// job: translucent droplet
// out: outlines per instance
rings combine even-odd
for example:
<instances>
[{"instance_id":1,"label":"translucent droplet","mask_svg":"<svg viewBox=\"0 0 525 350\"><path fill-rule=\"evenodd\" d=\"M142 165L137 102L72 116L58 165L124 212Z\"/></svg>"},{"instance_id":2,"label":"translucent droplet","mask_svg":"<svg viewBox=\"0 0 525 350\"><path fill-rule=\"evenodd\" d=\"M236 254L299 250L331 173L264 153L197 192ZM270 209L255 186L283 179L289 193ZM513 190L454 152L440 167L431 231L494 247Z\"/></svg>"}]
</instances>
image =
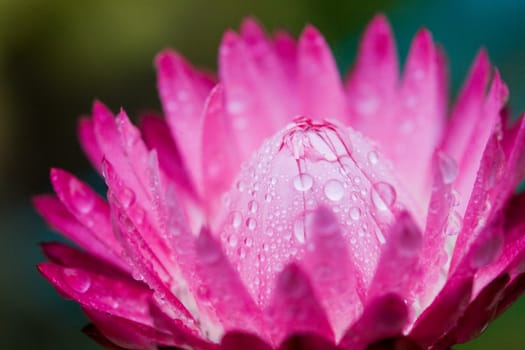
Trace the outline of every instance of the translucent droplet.
<instances>
[{"instance_id":1,"label":"translucent droplet","mask_svg":"<svg viewBox=\"0 0 525 350\"><path fill-rule=\"evenodd\" d=\"M274 233L274 230L270 227L268 228L264 231L267 236L272 237Z\"/></svg>"},{"instance_id":2,"label":"translucent droplet","mask_svg":"<svg viewBox=\"0 0 525 350\"><path fill-rule=\"evenodd\" d=\"M297 219L294 224L294 236L299 243L304 244L305 242L305 229L304 218L302 217L298 219Z\"/></svg>"},{"instance_id":3,"label":"translucent droplet","mask_svg":"<svg viewBox=\"0 0 525 350\"><path fill-rule=\"evenodd\" d=\"M242 221L242 215L241 213L237 211L233 211L230 215L230 222L232 226L232 227L237 228L241 225Z\"/></svg>"},{"instance_id":4,"label":"translucent droplet","mask_svg":"<svg viewBox=\"0 0 525 350\"><path fill-rule=\"evenodd\" d=\"M239 192L243 192L245 188L245 185L243 181L241 180L240 180L236 182L236 187Z\"/></svg>"},{"instance_id":5,"label":"translucent droplet","mask_svg":"<svg viewBox=\"0 0 525 350\"><path fill-rule=\"evenodd\" d=\"M125 209L129 208L134 202L135 200L135 196L134 192L130 189L126 187L125 187L121 190L119 199L121 203L124 208Z\"/></svg>"},{"instance_id":6,"label":"translucent droplet","mask_svg":"<svg viewBox=\"0 0 525 350\"><path fill-rule=\"evenodd\" d=\"M90 193L83 189L84 185L75 179L71 179L69 183L69 188L70 194L72 198L72 203L76 211L81 214L86 214L90 212L93 208L95 203L95 197Z\"/></svg>"},{"instance_id":7,"label":"translucent droplet","mask_svg":"<svg viewBox=\"0 0 525 350\"><path fill-rule=\"evenodd\" d=\"M255 214L257 212L258 208L258 203L254 200L253 200L248 203L248 209L251 213Z\"/></svg>"},{"instance_id":8,"label":"translucent droplet","mask_svg":"<svg viewBox=\"0 0 525 350\"><path fill-rule=\"evenodd\" d=\"M361 215L361 210L357 207L352 207L350 210L350 216L354 221L358 221L360 219Z\"/></svg>"},{"instance_id":9,"label":"translucent droplet","mask_svg":"<svg viewBox=\"0 0 525 350\"><path fill-rule=\"evenodd\" d=\"M456 178L458 174L458 166L455 160L444 153L440 152L438 155L438 162L439 170L441 174L444 184L449 184L453 183Z\"/></svg>"},{"instance_id":10,"label":"translucent droplet","mask_svg":"<svg viewBox=\"0 0 525 350\"><path fill-rule=\"evenodd\" d=\"M264 197L264 199L266 202L270 202L272 201L272 197L271 194L267 193Z\"/></svg>"},{"instance_id":11,"label":"translucent droplet","mask_svg":"<svg viewBox=\"0 0 525 350\"><path fill-rule=\"evenodd\" d=\"M388 183L384 182L376 182L372 187L371 194L371 198L372 202L376 209L383 211L389 210L395 202L396 198L396 192L392 185Z\"/></svg>"},{"instance_id":12,"label":"translucent droplet","mask_svg":"<svg viewBox=\"0 0 525 350\"><path fill-rule=\"evenodd\" d=\"M79 293L83 293L87 292L91 285L91 279L87 274L83 273L71 268L65 268L63 271L64 279L70 288Z\"/></svg>"},{"instance_id":13,"label":"translucent droplet","mask_svg":"<svg viewBox=\"0 0 525 350\"><path fill-rule=\"evenodd\" d=\"M454 236L458 234L460 232L462 224L462 219L459 214L455 211L454 211L448 216L447 223L445 230L445 234L449 236Z\"/></svg>"},{"instance_id":14,"label":"translucent droplet","mask_svg":"<svg viewBox=\"0 0 525 350\"><path fill-rule=\"evenodd\" d=\"M255 230L257 224L256 220L252 218L248 218L246 221L246 227L250 230Z\"/></svg>"},{"instance_id":15,"label":"translucent droplet","mask_svg":"<svg viewBox=\"0 0 525 350\"><path fill-rule=\"evenodd\" d=\"M244 242L245 246L249 248L250 247L253 245L253 239L250 237L246 237L248 238L245 238Z\"/></svg>"},{"instance_id":16,"label":"translucent droplet","mask_svg":"<svg viewBox=\"0 0 525 350\"><path fill-rule=\"evenodd\" d=\"M233 247L237 246L238 242L238 239L236 235L230 235L227 240L229 245L232 247Z\"/></svg>"},{"instance_id":17,"label":"translucent droplet","mask_svg":"<svg viewBox=\"0 0 525 350\"><path fill-rule=\"evenodd\" d=\"M344 189L342 183L337 180L334 179L327 181L324 187L324 192L327 198L333 201L337 201L341 200L344 194Z\"/></svg>"},{"instance_id":18,"label":"translucent droplet","mask_svg":"<svg viewBox=\"0 0 525 350\"><path fill-rule=\"evenodd\" d=\"M374 151L370 151L368 154L368 159L370 163L370 164L374 165L377 164L378 160L378 156L376 152Z\"/></svg>"},{"instance_id":19,"label":"translucent droplet","mask_svg":"<svg viewBox=\"0 0 525 350\"><path fill-rule=\"evenodd\" d=\"M301 174L300 174L294 178L293 182L295 189L302 192L307 191L312 187L313 183L313 179L309 174L303 173Z\"/></svg>"}]
</instances>

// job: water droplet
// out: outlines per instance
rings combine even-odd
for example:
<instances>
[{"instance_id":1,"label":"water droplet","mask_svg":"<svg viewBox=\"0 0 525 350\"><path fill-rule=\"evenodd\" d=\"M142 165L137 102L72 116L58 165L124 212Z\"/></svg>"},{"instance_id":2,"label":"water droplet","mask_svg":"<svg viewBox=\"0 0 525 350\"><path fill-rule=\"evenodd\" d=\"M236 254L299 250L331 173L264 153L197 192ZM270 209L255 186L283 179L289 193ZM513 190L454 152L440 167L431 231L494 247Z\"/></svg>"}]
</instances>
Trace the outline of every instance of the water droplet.
<instances>
[{"instance_id":1,"label":"water droplet","mask_svg":"<svg viewBox=\"0 0 525 350\"><path fill-rule=\"evenodd\" d=\"M229 236L227 242L228 240L228 244L232 247L233 247L237 246L238 242L238 240L237 236L232 234L232 235Z\"/></svg>"},{"instance_id":2,"label":"water droplet","mask_svg":"<svg viewBox=\"0 0 525 350\"><path fill-rule=\"evenodd\" d=\"M453 211L448 217L445 231L446 235L450 236L454 236L458 234L460 232L462 224L462 219L459 214L455 211Z\"/></svg>"},{"instance_id":3,"label":"water droplet","mask_svg":"<svg viewBox=\"0 0 525 350\"><path fill-rule=\"evenodd\" d=\"M90 277L86 274L78 271L78 270L70 268L65 268L63 271L64 281L68 284L70 288L79 293L83 293L87 292L91 285L91 281Z\"/></svg>"},{"instance_id":4,"label":"water droplet","mask_svg":"<svg viewBox=\"0 0 525 350\"><path fill-rule=\"evenodd\" d=\"M357 207L352 207L350 210L350 216L354 221L358 221L360 219L361 215L361 210Z\"/></svg>"},{"instance_id":5,"label":"water droplet","mask_svg":"<svg viewBox=\"0 0 525 350\"><path fill-rule=\"evenodd\" d=\"M293 182L295 189L302 192L307 191L312 187L313 183L313 179L309 174L303 173L301 174L300 174L294 178Z\"/></svg>"},{"instance_id":6,"label":"water droplet","mask_svg":"<svg viewBox=\"0 0 525 350\"><path fill-rule=\"evenodd\" d=\"M371 194L371 198L372 202L376 209L383 211L389 210L395 202L396 198L396 192L392 185L388 183L384 182L376 182L372 187Z\"/></svg>"},{"instance_id":7,"label":"water droplet","mask_svg":"<svg viewBox=\"0 0 525 350\"><path fill-rule=\"evenodd\" d=\"M380 244L385 244L386 242L386 240L383 234L381 229L376 227L375 232L376 237Z\"/></svg>"},{"instance_id":8,"label":"water droplet","mask_svg":"<svg viewBox=\"0 0 525 350\"><path fill-rule=\"evenodd\" d=\"M255 214L257 212L258 208L258 203L254 200L253 200L248 203L248 208L251 213Z\"/></svg>"},{"instance_id":9,"label":"water droplet","mask_svg":"<svg viewBox=\"0 0 525 350\"><path fill-rule=\"evenodd\" d=\"M252 218L248 218L246 221L246 227L250 230L254 231L257 225L256 220Z\"/></svg>"},{"instance_id":10,"label":"water droplet","mask_svg":"<svg viewBox=\"0 0 525 350\"><path fill-rule=\"evenodd\" d=\"M328 181L327 181L324 188L324 192L327 198L333 201L340 201L344 194L344 190L343 185L337 180L333 179Z\"/></svg>"},{"instance_id":11,"label":"water droplet","mask_svg":"<svg viewBox=\"0 0 525 350\"><path fill-rule=\"evenodd\" d=\"M250 247L253 245L253 239L250 237L246 237L248 238L245 238L244 242L245 246L249 248Z\"/></svg>"},{"instance_id":12,"label":"water droplet","mask_svg":"<svg viewBox=\"0 0 525 350\"><path fill-rule=\"evenodd\" d=\"M266 194L264 197L264 200L267 202L271 202L272 200L272 196L270 194Z\"/></svg>"},{"instance_id":13,"label":"water droplet","mask_svg":"<svg viewBox=\"0 0 525 350\"><path fill-rule=\"evenodd\" d=\"M75 179L71 179L69 183L69 191L72 198L72 203L77 212L81 214L86 214L90 212L93 208L95 203L95 197L85 189L84 190L84 185Z\"/></svg>"},{"instance_id":14,"label":"water droplet","mask_svg":"<svg viewBox=\"0 0 525 350\"><path fill-rule=\"evenodd\" d=\"M374 151L370 151L368 154L368 159L370 163L370 164L374 165L377 164L378 160L378 156L376 152Z\"/></svg>"},{"instance_id":15,"label":"water droplet","mask_svg":"<svg viewBox=\"0 0 525 350\"><path fill-rule=\"evenodd\" d=\"M449 184L453 183L456 178L458 174L458 166L455 160L444 153L440 152L438 155L438 164L441 175L444 183Z\"/></svg>"},{"instance_id":16,"label":"water droplet","mask_svg":"<svg viewBox=\"0 0 525 350\"><path fill-rule=\"evenodd\" d=\"M270 227L265 230L265 234L270 237L272 237L274 233L274 230Z\"/></svg>"},{"instance_id":17,"label":"water droplet","mask_svg":"<svg viewBox=\"0 0 525 350\"><path fill-rule=\"evenodd\" d=\"M230 222L232 226L232 227L237 228L241 225L242 221L242 215L241 213L237 211L233 211L230 215Z\"/></svg>"},{"instance_id":18,"label":"water droplet","mask_svg":"<svg viewBox=\"0 0 525 350\"><path fill-rule=\"evenodd\" d=\"M236 182L236 187L239 192L243 192L245 188L245 185L243 181L241 180L240 180Z\"/></svg>"},{"instance_id":19,"label":"water droplet","mask_svg":"<svg viewBox=\"0 0 525 350\"><path fill-rule=\"evenodd\" d=\"M298 242L302 244L306 243L305 242L305 228L304 217L300 217L302 218L297 219L294 224L294 235Z\"/></svg>"},{"instance_id":20,"label":"water droplet","mask_svg":"<svg viewBox=\"0 0 525 350\"><path fill-rule=\"evenodd\" d=\"M399 252L406 256L412 256L418 253L422 245L422 235L419 229L413 222L408 222L400 228L402 232L399 232Z\"/></svg>"},{"instance_id":21,"label":"water droplet","mask_svg":"<svg viewBox=\"0 0 525 350\"><path fill-rule=\"evenodd\" d=\"M135 194L132 190L127 187L124 187L120 192L119 200L124 208L125 209L129 208L134 202L135 200Z\"/></svg>"}]
</instances>

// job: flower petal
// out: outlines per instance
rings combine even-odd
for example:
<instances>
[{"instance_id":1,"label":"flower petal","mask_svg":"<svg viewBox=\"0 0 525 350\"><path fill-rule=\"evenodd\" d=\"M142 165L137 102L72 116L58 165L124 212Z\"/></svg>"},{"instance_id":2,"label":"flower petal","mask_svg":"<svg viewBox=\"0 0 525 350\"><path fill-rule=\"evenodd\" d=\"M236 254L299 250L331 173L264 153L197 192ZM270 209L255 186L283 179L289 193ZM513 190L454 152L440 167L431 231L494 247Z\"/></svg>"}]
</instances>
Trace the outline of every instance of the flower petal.
<instances>
[{"instance_id":1,"label":"flower petal","mask_svg":"<svg viewBox=\"0 0 525 350\"><path fill-rule=\"evenodd\" d=\"M311 238L311 248L307 250L305 255L301 262L312 281L313 287L329 317L337 340L341 337L349 324L356 320L362 310L361 298L365 293L363 281L357 281L360 272L356 270L346 247L346 243L342 235L340 226L335 215L328 208L320 207L314 212L311 226L308 230Z\"/></svg>"},{"instance_id":2,"label":"flower petal","mask_svg":"<svg viewBox=\"0 0 525 350\"><path fill-rule=\"evenodd\" d=\"M165 50L156 57L158 87L159 93L170 130L179 150L185 166L191 176L192 181L199 193L201 189L201 146L200 142L201 138L202 109L206 98L213 85L211 81L188 64L184 58L174 51Z\"/></svg>"},{"instance_id":3,"label":"flower petal","mask_svg":"<svg viewBox=\"0 0 525 350\"><path fill-rule=\"evenodd\" d=\"M341 79L334 59L330 50L327 44L322 36L315 27L309 25L304 30L299 40L297 58L299 99L301 106L299 111L301 115L309 116L324 119L333 119L343 121L346 119L346 114L347 106L345 101Z\"/></svg>"},{"instance_id":4,"label":"flower petal","mask_svg":"<svg viewBox=\"0 0 525 350\"><path fill-rule=\"evenodd\" d=\"M239 332L230 332L225 334L221 341L220 348L222 350L240 350L244 349L257 350L272 350L272 347L255 335Z\"/></svg>"},{"instance_id":5,"label":"flower petal","mask_svg":"<svg viewBox=\"0 0 525 350\"><path fill-rule=\"evenodd\" d=\"M314 292L309 279L296 264L290 264L285 267L281 273L277 276L276 285L267 312L269 322L275 326L270 330L271 334L271 339L277 344L281 343L288 335L300 333L310 333L317 334L332 340L334 336L328 319Z\"/></svg>"},{"instance_id":6,"label":"flower petal","mask_svg":"<svg viewBox=\"0 0 525 350\"><path fill-rule=\"evenodd\" d=\"M405 303L401 297L392 293L386 293L368 302L361 316L346 332L339 345L342 350L361 349L369 344L382 339L401 335L408 322L409 312Z\"/></svg>"}]
</instances>

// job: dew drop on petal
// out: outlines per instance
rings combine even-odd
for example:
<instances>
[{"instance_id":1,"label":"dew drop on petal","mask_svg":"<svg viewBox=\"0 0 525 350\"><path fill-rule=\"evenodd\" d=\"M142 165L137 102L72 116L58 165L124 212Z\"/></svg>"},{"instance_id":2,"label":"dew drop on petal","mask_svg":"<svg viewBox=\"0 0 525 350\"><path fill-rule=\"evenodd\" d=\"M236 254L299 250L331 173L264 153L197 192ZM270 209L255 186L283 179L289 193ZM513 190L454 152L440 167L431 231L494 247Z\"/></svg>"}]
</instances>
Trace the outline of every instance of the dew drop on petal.
<instances>
[{"instance_id":1,"label":"dew drop on petal","mask_svg":"<svg viewBox=\"0 0 525 350\"><path fill-rule=\"evenodd\" d=\"M132 190L127 187L123 187L121 191L120 196L119 198L121 203L124 208L125 209L129 208L134 203L135 199L135 194Z\"/></svg>"},{"instance_id":2,"label":"dew drop on petal","mask_svg":"<svg viewBox=\"0 0 525 350\"><path fill-rule=\"evenodd\" d=\"M238 242L238 240L237 236L232 234L232 235L229 236L227 240L229 245L232 247L233 247L237 246Z\"/></svg>"},{"instance_id":3,"label":"dew drop on petal","mask_svg":"<svg viewBox=\"0 0 525 350\"><path fill-rule=\"evenodd\" d=\"M376 152L374 151L370 151L368 154L368 161L373 165L377 164L378 160L378 156Z\"/></svg>"},{"instance_id":4,"label":"dew drop on petal","mask_svg":"<svg viewBox=\"0 0 525 350\"><path fill-rule=\"evenodd\" d=\"M313 180L311 176L309 174L303 173L296 176L293 181L293 184L296 190L303 192L307 191L311 188L313 184Z\"/></svg>"},{"instance_id":5,"label":"dew drop on petal","mask_svg":"<svg viewBox=\"0 0 525 350\"><path fill-rule=\"evenodd\" d=\"M65 268L63 272L65 282L74 290L79 293L83 293L87 292L91 285L91 280L89 276L74 269L69 268Z\"/></svg>"},{"instance_id":6,"label":"dew drop on petal","mask_svg":"<svg viewBox=\"0 0 525 350\"><path fill-rule=\"evenodd\" d=\"M253 200L248 203L248 209L251 213L255 214L256 213L258 209L258 205L257 201Z\"/></svg>"},{"instance_id":7,"label":"dew drop on petal","mask_svg":"<svg viewBox=\"0 0 525 350\"><path fill-rule=\"evenodd\" d=\"M386 182L377 182L372 186L371 195L371 199L373 204L375 208L381 211L385 211L390 209L395 202L396 198L396 192L392 185Z\"/></svg>"},{"instance_id":8,"label":"dew drop on petal","mask_svg":"<svg viewBox=\"0 0 525 350\"><path fill-rule=\"evenodd\" d=\"M351 220L358 221L360 219L361 215L361 209L357 207L352 207L349 212L350 216L353 219Z\"/></svg>"},{"instance_id":9,"label":"dew drop on petal","mask_svg":"<svg viewBox=\"0 0 525 350\"><path fill-rule=\"evenodd\" d=\"M459 214L455 211L453 211L448 217L445 230L445 234L449 236L454 236L458 234L460 232L462 224L462 219Z\"/></svg>"},{"instance_id":10,"label":"dew drop on petal","mask_svg":"<svg viewBox=\"0 0 525 350\"><path fill-rule=\"evenodd\" d=\"M87 192L83 189L83 185L75 179L71 179L69 183L69 189L72 199L73 205L76 211L80 214L86 214L90 212L93 208L95 203L95 197L91 193Z\"/></svg>"},{"instance_id":11,"label":"dew drop on petal","mask_svg":"<svg viewBox=\"0 0 525 350\"><path fill-rule=\"evenodd\" d=\"M237 228L241 225L242 221L242 215L241 213L237 211L233 211L230 215L230 222L232 226L232 227Z\"/></svg>"},{"instance_id":12,"label":"dew drop on petal","mask_svg":"<svg viewBox=\"0 0 525 350\"><path fill-rule=\"evenodd\" d=\"M332 201L337 201L341 200L344 194L344 189L342 183L337 180L333 179L328 181L327 181L324 187L324 192L327 198L331 200Z\"/></svg>"},{"instance_id":13,"label":"dew drop on petal","mask_svg":"<svg viewBox=\"0 0 525 350\"><path fill-rule=\"evenodd\" d=\"M248 229L254 231L257 225L257 224L256 220L252 218L248 218L246 221L246 226Z\"/></svg>"},{"instance_id":14,"label":"dew drop on petal","mask_svg":"<svg viewBox=\"0 0 525 350\"><path fill-rule=\"evenodd\" d=\"M301 217L295 221L294 226L294 235L296 239L299 243L304 244L305 242L305 228L304 217Z\"/></svg>"},{"instance_id":15,"label":"dew drop on petal","mask_svg":"<svg viewBox=\"0 0 525 350\"><path fill-rule=\"evenodd\" d=\"M449 184L453 183L456 178L458 174L458 167L457 163L454 159L443 153L438 153L438 162L439 170L441 174L444 184Z\"/></svg>"}]
</instances>

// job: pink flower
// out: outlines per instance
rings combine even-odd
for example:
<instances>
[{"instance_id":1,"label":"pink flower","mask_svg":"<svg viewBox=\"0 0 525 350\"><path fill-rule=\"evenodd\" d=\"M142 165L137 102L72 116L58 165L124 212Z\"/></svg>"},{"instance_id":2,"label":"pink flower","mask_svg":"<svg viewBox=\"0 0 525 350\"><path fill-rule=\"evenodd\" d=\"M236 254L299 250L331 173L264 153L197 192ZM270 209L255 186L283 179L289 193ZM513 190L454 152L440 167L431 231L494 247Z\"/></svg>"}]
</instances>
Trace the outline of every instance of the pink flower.
<instances>
[{"instance_id":1,"label":"pink flower","mask_svg":"<svg viewBox=\"0 0 525 350\"><path fill-rule=\"evenodd\" d=\"M158 84L165 120L147 114L136 128L122 110L116 117L101 103L94 102L92 117L80 120L79 137L86 154L105 179L108 189L106 201L65 170L52 169L51 178L56 194L36 196L34 205L47 222L81 247L83 251L56 242L42 245L48 260L37 267L63 296L77 301L94 324L88 332L103 345L113 349L153 349L157 346L207 349L445 349L479 335L488 323L513 303L524 290L525 220L521 213L525 196L513 194L524 172L525 118L512 125L505 108L508 92L497 71L493 72L485 51L479 52L456 104L447 119L446 61L427 30L420 30L414 38L403 73L400 77L395 44L386 18L377 16L366 30L355 65L343 84L327 44L315 28L308 25L297 42L282 31L269 38L254 20L245 20L239 34L227 31L220 46L218 82L191 66L178 54L168 49L157 56Z\"/></svg>"}]
</instances>

